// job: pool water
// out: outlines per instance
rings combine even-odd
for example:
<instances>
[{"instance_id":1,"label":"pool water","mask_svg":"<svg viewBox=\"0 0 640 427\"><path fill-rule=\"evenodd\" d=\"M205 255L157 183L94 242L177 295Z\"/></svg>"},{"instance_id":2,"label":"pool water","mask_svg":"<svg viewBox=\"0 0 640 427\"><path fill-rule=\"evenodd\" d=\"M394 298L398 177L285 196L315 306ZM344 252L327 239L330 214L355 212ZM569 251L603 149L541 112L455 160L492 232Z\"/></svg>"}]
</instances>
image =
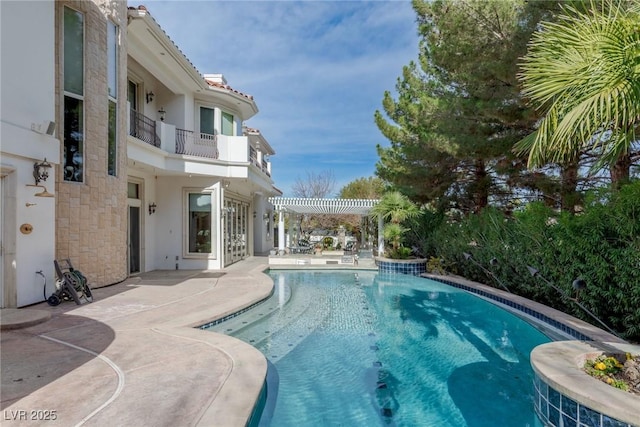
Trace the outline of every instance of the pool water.
<instances>
[{"instance_id":1,"label":"pool water","mask_svg":"<svg viewBox=\"0 0 640 427\"><path fill-rule=\"evenodd\" d=\"M270 271L275 284L275 293L270 299L241 315L210 328L235 336L253 345L265 354L269 361L267 397L260 424L264 426L453 426L457 427L520 426L541 427L533 409L533 375L528 355L535 346L551 341L531 325L491 303L458 289L427 279L401 274L384 275L369 271Z\"/></svg>"}]
</instances>

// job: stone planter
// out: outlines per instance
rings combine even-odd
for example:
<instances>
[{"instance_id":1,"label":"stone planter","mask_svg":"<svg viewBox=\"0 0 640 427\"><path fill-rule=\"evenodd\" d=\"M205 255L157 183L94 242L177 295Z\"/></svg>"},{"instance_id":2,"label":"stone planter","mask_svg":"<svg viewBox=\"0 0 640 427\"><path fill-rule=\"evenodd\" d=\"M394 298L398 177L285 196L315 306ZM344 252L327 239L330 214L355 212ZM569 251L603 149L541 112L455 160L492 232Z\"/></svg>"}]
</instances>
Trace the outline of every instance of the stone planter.
<instances>
[{"instance_id":1,"label":"stone planter","mask_svg":"<svg viewBox=\"0 0 640 427\"><path fill-rule=\"evenodd\" d=\"M615 388L591 376L582 370L585 360L594 358L606 352L596 343L569 341L558 341L537 346L531 353L531 362L535 375L534 386L535 390L534 403L537 414L546 426L556 427L581 426L585 425L598 427L621 426L637 426L640 419L640 397ZM607 352L614 350L636 354L640 352L640 346L620 343L606 343Z\"/></svg>"},{"instance_id":2,"label":"stone planter","mask_svg":"<svg viewBox=\"0 0 640 427\"><path fill-rule=\"evenodd\" d=\"M419 275L426 272L427 259L418 258L410 259L393 259L382 257L374 257L379 273L404 274Z\"/></svg>"}]
</instances>

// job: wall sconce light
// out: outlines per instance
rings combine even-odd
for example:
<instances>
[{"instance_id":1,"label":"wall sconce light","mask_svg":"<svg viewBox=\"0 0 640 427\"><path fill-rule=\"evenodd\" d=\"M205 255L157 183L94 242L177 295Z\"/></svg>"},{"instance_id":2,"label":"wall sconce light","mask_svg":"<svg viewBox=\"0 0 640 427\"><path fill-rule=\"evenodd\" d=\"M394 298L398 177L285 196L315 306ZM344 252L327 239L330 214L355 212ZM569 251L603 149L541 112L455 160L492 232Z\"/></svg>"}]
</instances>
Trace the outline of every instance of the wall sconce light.
<instances>
[{"instance_id":1,"label":"wall sconce light","mask_svg":"<svg viewBox=\"0 0 640 427\"><path fill-rule=\"evenodd\" d=\"M224 180L222 181L222 185L225 189L229 188L230 184L230 181L228 180Z\"/></svg>"},{"instance_id":2,"label":"wall sconce light","mask_svg":"<svg viewBox=\"0 0 640 427\"><path fill-rule=\"evenodd\" d=\"M150 91L146 93L146 103L148 103L152 102L155 96L155 94L151 91Z\"/></svg>"},{"instance_id":3,"label":"wall sconce light","mask_svg":"<svg viewBox=\"0 0 640 427\"><path fill-rule=\"evenodd\" d=\"M148 208L149 212L149 215L155 214L157 206L155 202L151 202L153 203L150 203Z\"/></svg>"},{"instance_id":4,"label":"wall sconce light","mask_svg":"<svg viewBox=\"0 0 640 427\"><path fill-rule=\"evenodd\" d=\"M34 196L37 197L55 197L54 194L49 193L44 185L37 185L27 184L28 187L36 187L41 188L44 190L40 192L35 194Z\"/></svg>"},{"instance_id":5,"label":"wall sconce light","mask_svg":"<svg viewBox=\"0 0 640 427\"><path fill-rule=\"evenodd\" d=\"M44 182L48 179L49 173L49 169L52 167L50 163L47 162L46 158L41 163L35 162L34 167L33 175L35 179L35 183L37 186L40 182Z\"/></svg>"},{"instance_id":6,"label":"wall sconce light","mask_svg":"<svg viewBox=\"0 0 640 427\"><path fill-rule=\"evenodd\" d=\"M165 120L165 116L166 112L162 106L161 109L157 111L160 115L160 120L163 121Z\"/></svg>"},{"instance_id":7,"label":"wall sconce light","mask_svg":"<svg viewBox=\"0 0 640 427\"><path fill-rule=\"evenodd\" d=\"M267 224L269 220L269 213L266 213L266 211L263 215L263 219Z\"/></svg>"}]
</instances>

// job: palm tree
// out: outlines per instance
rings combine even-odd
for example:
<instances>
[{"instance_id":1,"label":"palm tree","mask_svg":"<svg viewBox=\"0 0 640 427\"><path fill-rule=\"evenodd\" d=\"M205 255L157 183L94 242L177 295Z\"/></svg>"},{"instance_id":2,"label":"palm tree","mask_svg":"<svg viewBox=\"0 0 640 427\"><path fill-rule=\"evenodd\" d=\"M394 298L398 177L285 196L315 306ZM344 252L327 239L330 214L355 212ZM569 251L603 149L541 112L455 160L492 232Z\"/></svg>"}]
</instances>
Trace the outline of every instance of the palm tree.
<instances>
[{"instance_id":1,"label":"palm tree","mask_svg":"<svg viewBox=\"0 0 640 427\"><path fill-rule=\"evenodd\" d=\"M371 210L371 215L375 217L380 216L389 223L384 229L383 234L386 241L391 242L391 249L388 255L392 258L404 258L406 254L399 249L402 247L402 239L404 235L409 229L403 226L402 223L419 215L419 208L404 195L397 191L385 193L380 200Z\"/></svg>"},{"instance_id":2,"label":"palm tree","mask_svg":"<svg viewBox=\"0 0 640 427\"><path fill-rule=\"evenodd\" d=\"M611 166L611 180L617 184L629 177L631 145L636 141L636 132L640 123L640 4L622 0L603 0L600 4L591 3L585 12L566 6L556 22L544 22L529 42L529 50L523 61L520 77L524 94L544 115L537 131L517 143L515 151L529 154L528 162L530 167L538 167L550 163L565 164L576 160L583 150L592 149L600 153L600 160L595 167Z\"/></svg>"}]
</instances>

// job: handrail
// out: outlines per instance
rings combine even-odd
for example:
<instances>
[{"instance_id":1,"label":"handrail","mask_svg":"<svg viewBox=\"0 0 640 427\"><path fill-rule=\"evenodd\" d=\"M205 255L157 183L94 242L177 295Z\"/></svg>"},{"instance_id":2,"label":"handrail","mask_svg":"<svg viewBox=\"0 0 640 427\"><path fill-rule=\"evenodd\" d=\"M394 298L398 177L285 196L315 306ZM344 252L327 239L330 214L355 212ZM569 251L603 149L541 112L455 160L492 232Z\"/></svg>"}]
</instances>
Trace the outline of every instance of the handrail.
<instances>
[{"instance_id":1,"label":"handrail","mask_svg":"<svg viewBox=\"0 0 640 427\"><path fill-rule=\"evenodd\" d=\"M130 135L158 148L161 146L161 140L157 134L155 121L132 109L130 109Z\"/></svg>"}]
</instances>

